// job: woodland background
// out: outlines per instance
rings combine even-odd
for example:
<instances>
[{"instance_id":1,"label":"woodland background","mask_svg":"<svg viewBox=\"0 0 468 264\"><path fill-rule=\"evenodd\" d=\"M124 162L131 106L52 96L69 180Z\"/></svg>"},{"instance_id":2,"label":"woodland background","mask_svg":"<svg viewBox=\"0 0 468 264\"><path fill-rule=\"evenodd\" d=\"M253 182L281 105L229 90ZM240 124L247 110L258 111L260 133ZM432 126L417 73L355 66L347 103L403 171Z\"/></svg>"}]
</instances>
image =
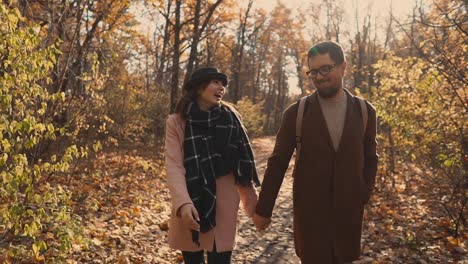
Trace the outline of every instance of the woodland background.
<instances>
[{"instance_id":1,"label":"woodland background","mask_svg":"<svg viewBox=\"0 0 468 264\"><path fill-rule=\"evenodd\" d=\"M214 65L231 77L226 99L238 107L251 137L274 135L286 107L301 96L313 92L307 76L306 52L313 43L324 40L334 40L343 44L350 67L345 82L346 88L368 99L378 110L379 152L381 159L377 182L377 195L393 195L403 193L431 205L431 211L423 212L427 217L420 222L425 228L401 230L400 242L416 253L435 245L456 262L465 257L468 150L467 123L468 3L461 0L414 1L412 12L402 19L395 17L392 8L379 23L370 8L365 13L357 11L361 1L355 1L355 10L345 10L341 0L325 0L292 9L279 2L271 2L275 7L269 11L256 7L251 0L242 7L234 0L148 0L144 1L82 0L2 0L0 7L0 262L11 263L47 262L54 263L70 261L76 255L102 245L86 224L90 218L108 214L128 220L142 212L139 206L127 211L111 210L123 204L138 204L144 201L132 191L148 180L164 180L163 148L165 121L182 92L181 87L196 67ZM353 15L353 31L343 20L344 13ZM422 177L427 185L423 194L416 187ZM385 207L384 215L395 214L395 208ZM151 192L163 185L140 190ZM164 223L157 223L161 230L168 230ZM291 87L291 79L297 80L297 87ZM412 214L401 216L411 222ZM410 211L422 213L416 206ZM151 24L154 32L144 29Z\"/></svg>"}]
</instances>

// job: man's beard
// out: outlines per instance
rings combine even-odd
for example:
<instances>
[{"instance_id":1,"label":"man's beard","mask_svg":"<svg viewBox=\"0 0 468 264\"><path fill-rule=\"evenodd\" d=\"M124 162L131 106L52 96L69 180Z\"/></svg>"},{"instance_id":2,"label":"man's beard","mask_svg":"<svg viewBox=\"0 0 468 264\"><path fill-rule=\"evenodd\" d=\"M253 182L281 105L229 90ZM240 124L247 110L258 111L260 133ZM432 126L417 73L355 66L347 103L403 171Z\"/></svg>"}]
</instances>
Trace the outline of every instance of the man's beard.
<instances>
[{"instance_id":1,"label":"man's beard","mask_svg":"<svg viewBox=\"0 0 468 264\"><path fill-rule=\"evenodd\" d=\"M331 86L333 87L328 87L324 89L321 89L317 87L317 91L320 97L325 98L329 98L333 97L337 94L340 89L340 87L338 86Z\"/></svg>"}]
</instances>

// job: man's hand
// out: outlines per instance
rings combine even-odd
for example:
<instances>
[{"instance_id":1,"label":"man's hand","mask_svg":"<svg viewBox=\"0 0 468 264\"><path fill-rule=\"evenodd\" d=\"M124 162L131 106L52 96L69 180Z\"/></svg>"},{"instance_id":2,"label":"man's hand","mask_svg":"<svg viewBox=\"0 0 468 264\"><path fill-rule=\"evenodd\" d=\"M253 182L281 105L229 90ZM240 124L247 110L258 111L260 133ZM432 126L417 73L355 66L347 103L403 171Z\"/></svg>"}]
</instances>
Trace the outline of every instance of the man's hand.
<instances>
[{"instance_id":1,"label":"man's hand","mask_svg":"<svg viewBox=\"0 0 468 264\"><path fill-rule=\"evenodd\" d=\"M190 203L188 203L184 205L179 209L180 211L180 215L185 226L192 230L199 231L201 226L197 223L200 221L198 213L194 205Z\"/></svg>"},{"instance_id":2,"label":"man's hand","mask_svg":"<svg viewBox=\"0 0 468 264\"><path fill-rule=\"evenodd\" d=\"M255 213L253 217L253 221L256 227L257 231L263 231L268 227L271 222L271 219L266 217L261 216Z\"/></svg>"}]
</instances>

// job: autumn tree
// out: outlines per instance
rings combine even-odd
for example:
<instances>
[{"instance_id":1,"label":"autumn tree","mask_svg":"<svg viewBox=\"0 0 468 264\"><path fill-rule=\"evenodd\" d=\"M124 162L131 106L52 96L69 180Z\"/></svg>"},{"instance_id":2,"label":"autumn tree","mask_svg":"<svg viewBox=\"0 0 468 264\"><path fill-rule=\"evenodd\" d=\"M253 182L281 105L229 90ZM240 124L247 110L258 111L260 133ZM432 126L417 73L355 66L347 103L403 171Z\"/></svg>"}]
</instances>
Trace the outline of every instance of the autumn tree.
<instances>
[{"instance_id":1,"label":"autumn tree","mask_svg":"<svg viewBox=\"0 0 468 264\"><path fill-rule=\"evenodd\" d=\"M434 184L438 186L435 199L444 210L452 225L447 227L455 238L462 232L466 223L465 214L467 198L464 189L466 185L466 166L467 144L466 129L467 97L466 90L467 80L463 71L467 66L466 50L468 45L465 40L467 36L465 29L461 26L466 19L466 12L463 1L441 1L435 1L428 13L421 12L417 18L413 15L412 20L415 24L407 28L399 21L394 19L404 34L405 42L411 44L414 52L390 55L376 65L379 86L373 99L376 103L381 120L387 131L381 138L384 151L383 158L386 168L403 169L393 163L386 163L396 158L399 164L410 162L416 163L422 168L430 168ZM418 37L411 33L412 28L418 29Z\"/></svg>"}]
</instances>

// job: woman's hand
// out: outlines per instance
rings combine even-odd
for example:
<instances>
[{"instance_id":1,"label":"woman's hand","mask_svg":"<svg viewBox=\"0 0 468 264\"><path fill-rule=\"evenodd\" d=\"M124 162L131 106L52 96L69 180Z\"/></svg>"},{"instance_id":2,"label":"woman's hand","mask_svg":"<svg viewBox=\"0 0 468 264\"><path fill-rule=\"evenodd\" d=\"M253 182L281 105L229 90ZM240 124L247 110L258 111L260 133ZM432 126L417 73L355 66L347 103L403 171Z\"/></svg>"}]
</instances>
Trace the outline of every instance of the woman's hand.
<instances>
[{"instance_id":1,"label":"woman's hand","mask_svg":"<svg viewBox=\"0 0 468 264\"><path fill-rule=\"evenodd\" d=\"M200 230L200 226L198 222L200 221L199 216L197 210L193 204L192 203L188 203L183 205L182 205L180 209L180 216L185 226L192 230L198 231Z\"/></svg>"},{"instance_id":2,"label":"woman's hand","mask_svg":"<svg viewBox=\"0 0 468 264\"><path fill-rule=\"evenodd\" d=\"M258 200L258 196L255 189L252 185L249 185L245 186L238 186L238 189L244 210L249 217L253 217Z\"/></svg>"},{"instance_id":3,"label":"woman's hand","mask_svg":"<svg viewBox=\"0 0 468 264\"><path fill-rule=\"evenodd\" d=\"M245 203L244 207L246 212L248 216L248 217L252 218L254 215L256 207L258 200L258 196L255 194L257 193L251 193L249 194L250 198L249 197L248 202Z\"/></svg>"}]
</instances>

